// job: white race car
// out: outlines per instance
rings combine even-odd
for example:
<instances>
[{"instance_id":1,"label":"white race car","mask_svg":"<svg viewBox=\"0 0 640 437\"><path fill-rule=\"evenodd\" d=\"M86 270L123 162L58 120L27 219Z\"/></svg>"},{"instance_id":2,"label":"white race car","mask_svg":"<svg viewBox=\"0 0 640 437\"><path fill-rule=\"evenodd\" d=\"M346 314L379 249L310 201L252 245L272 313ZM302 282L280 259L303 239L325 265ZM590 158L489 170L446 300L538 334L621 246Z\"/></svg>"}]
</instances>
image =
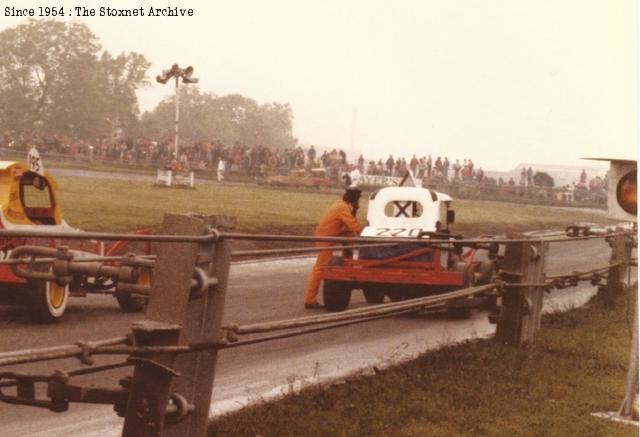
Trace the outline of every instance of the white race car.
<instances>
[{"instance_id":1,"label":"white race car","mask_svg":"<svg viewBox=\"0 0 640 437\"><path fill-rule=\"evenodd\" d=\"M462 236L452 234L450 228L456 217L451 207L452 198L446 194L419 187L384 187L370 196L367 214L368 225L360 235L364 237L431 238L452 240L447 247L431 247L418 243L405 243L391 246L360 248L356 259L334 256L322 274L324 303L328 311L342 311L348 307L352 289L361 289L368 303L382 303L386 296L393 301L441 293L488 282L495 268L495 251L491 251L489 259L478 261L475 248L464 251L454 241ZM460 316L468 315L468 307L479 303L466 298L466 300L449 304L449 311Z\"/></svg>"}]
</instances>

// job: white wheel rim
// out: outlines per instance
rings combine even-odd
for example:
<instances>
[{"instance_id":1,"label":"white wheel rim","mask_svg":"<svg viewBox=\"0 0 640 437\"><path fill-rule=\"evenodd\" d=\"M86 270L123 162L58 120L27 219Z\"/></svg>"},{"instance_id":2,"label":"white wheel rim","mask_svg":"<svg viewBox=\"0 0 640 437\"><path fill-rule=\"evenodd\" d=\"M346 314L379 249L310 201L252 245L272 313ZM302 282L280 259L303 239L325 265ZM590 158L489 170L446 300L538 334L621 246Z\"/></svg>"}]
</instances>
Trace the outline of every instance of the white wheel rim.
<instances>
[{"instance_id":1,"label":"white wheel rim","mask_svg":"<svg viewBox=\"0 0 640 437\"><path fill-rule=\"evenodd\" d=\"M69 292L69 285L62 286L52 282L46 282L46 301L49 312L52 316L57 317L62 316L66 308Z\"/></svg>"}]
</instances>

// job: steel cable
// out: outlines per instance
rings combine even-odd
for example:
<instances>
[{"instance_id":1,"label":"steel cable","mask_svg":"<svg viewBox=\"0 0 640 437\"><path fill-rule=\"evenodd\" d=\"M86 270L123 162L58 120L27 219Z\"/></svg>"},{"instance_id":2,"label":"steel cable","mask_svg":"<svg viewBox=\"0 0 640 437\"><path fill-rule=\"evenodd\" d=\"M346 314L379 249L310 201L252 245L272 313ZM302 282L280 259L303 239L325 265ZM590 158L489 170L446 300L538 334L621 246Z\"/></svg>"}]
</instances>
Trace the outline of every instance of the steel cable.
<instances>
[{"instance_id":1,"label":"steel cable","mask_svg":"<svg viewBox=\"0 0 640 437\"><path fill-rule=\"evenodd\" d=\"M0 229L0 237L31 238L47 238L95 240L106 241L128 241L176 243L209 243L216 240L217 236L212 233L201 235L162 235L140 234L102 232L76 231L28 230L16 230Z\"/></svg>"},{"instance_id":2,"label":"steel cable","mask_svg":"<svg viewBox=\"0 0 640 437\"><path fill-rule=\"evenodd\" d=\"M426 307L432 305L443 303L450 300L462 298L490 290L496 288L497 284L490 284L467 288L437 295L414 299L411 300L349 310L338 313L334 313L272 322L260 323L245 325L237 325L230 324L224 327L238 335L260 333L293 328L354 319L385 314L396 311L413 309Z\"/></svg>"},{"instance_id":3,"label":"steel cable","mask_svg":"<svg viewBox=\"0 0 640 437\"><path fill-rule=\"evenodd\" d=\"M46 348L22 350L0 353L0 367L9 365L26 363L42 361L65 358L78 357L83 351L83 346L75 345L71 345L57 346ZM120 344L124 344L129 341L128 337L117 337L115 338L107 339L84 343L91 347L97 347Z\"/></svg>"},{"instance_id":4,"label":"steel cable","mask_svg":"<svg viewBox=\"0 0 640 437\"><path fill-rule=\"evenodd\" d=\"M17 385L17 380L19 380L21 376L27 376L30 380L35 378L41 381L45 381L49 378L52 380L58 380L62 374L67 377L79 376L106 371L134 365L132 363L127 361L115 363L76 369L69 371L56 371L56 373L51 375L45 375L23 374L12 372L0 372L0 384L0 388L11 387ZM4 378L16 378L12 381L1 381Z\"/></svg>"},{"instance_id":5,"label":"steel cable","mask_svg":"<svg viewBox=\"0 0 640 437\"><path fill-rule=\"evenodd\" d=\"M465 297L495 288L496 284L489 284L460 290L436 296L431 296L411 301L386 304L373 308L365 308L350 310L340 314L331 314L286 320L269 324L257 324L237 327L233 325L225 327L235 334L260 333L335 322L344 322L358 320L364 321L387 315L389 316L416 311L423 308L440 304L448 300ZM129 342L128 337L119 337L112 339L82 343L82 345L72 345L30 350L13 351L0 354L0 366L72 357L80 358L100 354L115 354L148 353L162 351L174 353L184 353L213 348L222 348L229 347L227 341L199 344L159 347L118 346ZM253 340L246 344L252 344Z\"/></svg>"},{"instance_id":6,"label":"steel cable","mask_svg":"<svg viewBox=\"0 0 640 437\"><path fill-rule=\"evenodd\" d=\"M88 356L95 354L118 354L163 352L181 353L192 352L205 349L235 347L246 344L251 344L313 332L365 321L402 314L440 305L450 300L460 299L498 288L525 286L543 286L539 284L526 284L495 282L490 284L466 288L438 295L369 307L359 308L336 313L271 322L242 325L229 324L222 328L235 335L256 334L326 324L323 326L297 332L231 343L226 341L187 345L156 347L118 346L129 343L128 337L119 337L72 345L5 352L0 354L0 366L65 358ZM620 262L584 272L578 272L567 275L550 276L546 285L553 285L554 281L573 279L578 279L582 276L594 274L624 263Z\"/></svg>"},{"instance_id":7,"label":"steel cable","mask_svg":"<svg viewBox=\"0 0 640 437\"><path fill-rule=\"evenodd\" d=\"M477 244L496 243L500 244L515 243L557 243L607 238L619 235L633 235L632 231L626 232L615 232L599 235L594 235L571 237L558 237L544 238L540 237L511 239L507 238L477 238L467 239L463 238L453 239L433 239L411 238L383 237L332 237L310 236L287 235L271 234L254 234L227 232L220 232L219 237L224 239L241 240L266 241L311 242L357 243L370 243L374 241L390 243L410 243L431 245L470 244L470 245Z\"/></svg>"}]
</instances>

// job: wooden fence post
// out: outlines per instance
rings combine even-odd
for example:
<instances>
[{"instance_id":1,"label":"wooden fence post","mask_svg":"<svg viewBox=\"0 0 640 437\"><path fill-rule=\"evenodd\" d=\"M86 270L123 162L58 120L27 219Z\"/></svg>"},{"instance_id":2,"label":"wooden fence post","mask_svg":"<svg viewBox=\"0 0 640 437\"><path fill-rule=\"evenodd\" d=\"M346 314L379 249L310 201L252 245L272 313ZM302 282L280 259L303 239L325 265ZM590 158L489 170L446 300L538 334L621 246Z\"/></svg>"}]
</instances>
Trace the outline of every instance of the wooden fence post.
<instances>
[{"instance_id":1,"label":"wooden fence post","mask_svg":"<svg viewBox=\"0 0 640 437\"><path fill-rule=\"evenodd\" d=\"M540 327L544 290L543 284L545 279L545 261L548 244L540 241L510 243L506 245L504 261L500 274L502 280L508 283L524 284L520 285L508 286L502 295L502 303L496 329L496 340L507 344L521 346L534 344L537 331Z\"/></svg>"},{"instance_id":2,"label":"wooden fence post","mask_svg":"<svg viewBox=\"0 0 640 437\"><path fill-rule=\"evenodd\" d=\"M612 248L610 260L610 264L625 263L609 267L606 286L599 289L599 294L606 306L613 306L617 296L621 295L624 289L624 276L628 268L626 264L629 260L631 256L632 244L628 236L624 235L618 235L610 237L608 241L611 248Z\"/></svg>"},{"instance_id":3,"label":"wooden fence post","mask_svg":"<svg viewBox=\"0 0 640 437\"><path fill-rule=\"evenodd\" d=\"M637 400L638 396L639 361L638 352L638 314L637 301L634 307L635 307L634 327L630 357L630 361L627 376L627 380L624 398L618 412L619 416L627 419L638 420Z\"/></svg>"},{"instance_id":4,"label":"wooden fence post","mask_svg":"<svg viewBox=\"0 0 640 437\"><path fill-rule=\"evenodd\" d=\"M207 244L187 243L169 243L159 244L146 320L132 324L136 345L147 346L177 345L200 341L218 340L222 334L220 330L230 258L229 248L225 242L212 242ZM212 391L215 362L217 355L215 350L180 355L170 354L154 354L129 357L136 366L130 386L123 431L123 437L144 436L205 436ZM202 235L209 232L209 225L201 218L166 213L161 230L161 234L186 235ZM195 266L202 267L209 276L214 276L219 281L215 287L211 287L200 296L192 296L191 287ZM181 417L167 417L166 410L170 403Z\"/></svg>"},{"instance_id":5,"label":"wooden fence post","mask_svg":"<svg viewBox=\"0 0 640 437\"><path fill-rule=\"evenodd\" d=\"M226 295L226 290L231 260L231 248L229 242L224 240L200 246L197 265L207 271L209 277L215 277L219 283L201 298L189 301L185 319L190 321L182 332L181 343L186 344L221 340L223 336L221 328ZM197 353L179 355L176 360L175 367L182 375L174 379L171 388L172 392L183 394L195 407L194 412L180 422L166 425L164 436L169 437L193 436L202 437L206 436L218 350L212 349ZM235 226L235 222L222 225L220 216L202 217L208 228L212 226L228 228Z\"/></svg>"}]
</instances>

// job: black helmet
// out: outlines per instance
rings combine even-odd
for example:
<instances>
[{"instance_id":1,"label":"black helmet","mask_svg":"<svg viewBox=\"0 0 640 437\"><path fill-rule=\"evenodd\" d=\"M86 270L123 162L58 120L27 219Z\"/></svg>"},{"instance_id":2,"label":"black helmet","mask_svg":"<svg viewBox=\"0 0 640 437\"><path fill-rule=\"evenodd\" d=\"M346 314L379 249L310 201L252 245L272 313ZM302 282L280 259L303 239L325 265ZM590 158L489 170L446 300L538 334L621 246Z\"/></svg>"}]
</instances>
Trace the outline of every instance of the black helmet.
<instances>
[{"instance_id":1,"label":"black helmet","mask_svg":"<svg viewBox=\"0 0 640 437\"><path fill-rule=\"evenodd\" d=\"M358 201L361 196L362 191L359 188L355 187L347 187L343 196L343 200L353 203Z\"/></svg>"}]
</instances>

